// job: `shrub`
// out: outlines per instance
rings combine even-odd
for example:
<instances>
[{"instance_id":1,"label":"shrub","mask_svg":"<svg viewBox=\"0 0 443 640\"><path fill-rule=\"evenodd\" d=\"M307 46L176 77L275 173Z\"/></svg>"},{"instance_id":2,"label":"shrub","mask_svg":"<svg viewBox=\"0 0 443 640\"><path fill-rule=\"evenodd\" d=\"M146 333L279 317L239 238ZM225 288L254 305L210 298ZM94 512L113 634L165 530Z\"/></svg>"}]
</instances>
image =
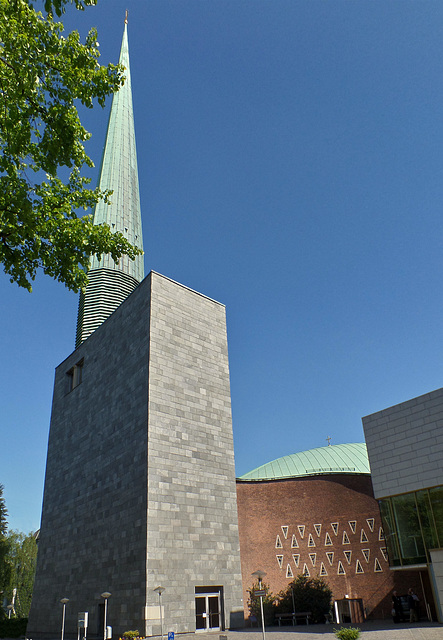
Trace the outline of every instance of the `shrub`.
<instances>
[{"instance_id":1,"label":"shrub","mask_svg":"<svg viewBox=\"0 0 443 640\"><path fill-rule=\"evenodd\" d=\"M25 635L28 619L26 618L0 618L0 638L18 638Z\"/></svg>"},{"instance_id":2,"label":"shrub","mask_svg":"<svg viewBox=\"0 0 443 640\"><path fill-rule=\"evenodd\" d=\"M140 634L138 630L128 630L123 633L123 638L126 640L133 640L136 638L140 637Z\"/></svg>"},{"instance_id":3,"label":"shrub","mask_svg":"<svg viewBox=\"0 0 443 640\"><path fill-rule=\"evenodd\" d=\"M268 625L272 624L274 620L275 606L275 597L269 590L269 588L263 581L260 588L266 592L266 594L263 598L263 607L265 622ZM251 588L246 591L249 593L248 605L250 616L255 615L259 625L261 624L261 617L260 598L253 595L255 591L259 590L259 582L255 582Z\"/></svg>"},{"instance_id":4,"label":"shrub","mask_svg":"<svg viewBox=\"0 0 443 640\"><path fill-rule=\"evenodd\" d=\"M349 628L343 627L338 630L334 628L335 636L340 640L357 640L360 636L360 628Z\"/></svg>"},{"instance_id":5,"label":"shrub","mask_svg":"<svg viewBox=\"0 0 443 640\"><path fill-rule=\"evenodd\" d=\"M288 585L287 589L278 594L277 612L286 613L291 612L295 609L296 612L308 611L311 612L313 622L321 623L325 621L325 616L331 611L331 606L332 592L327 583L324 579L319 577L311 578L300 574L293 582Z\"/></svg>"}]
</instances>

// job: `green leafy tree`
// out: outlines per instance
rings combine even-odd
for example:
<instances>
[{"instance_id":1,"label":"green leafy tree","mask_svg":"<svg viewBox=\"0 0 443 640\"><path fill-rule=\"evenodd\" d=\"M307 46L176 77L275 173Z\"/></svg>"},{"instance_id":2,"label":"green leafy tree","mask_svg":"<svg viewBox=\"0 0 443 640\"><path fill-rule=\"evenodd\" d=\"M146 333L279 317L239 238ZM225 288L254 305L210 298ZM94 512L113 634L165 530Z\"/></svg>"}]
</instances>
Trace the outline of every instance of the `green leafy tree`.
<instances>
[{"instance_id":1,"label":"green leafy tree","mask_svg":"<svg viewBox=\"0 0 443 640\"><path fill-rule=\"evenodd\" d=\"M3 496L4 486L0 483L0 536L6 536L8 525L7 519L8 513L6 507L5 500Z\"/></svg>"},{"instance_id":2,"label":"green leafy tree","mask_svg":"<svg viewBox=\"0 0 443 640\"><path fill-rule=\"evenodd\" d=\"M24 618L28 616L31 604L37 557L37 544L35 534L31 533L27 535L17 531L10 531L6 537L7 547L7 551L6 562L9 568L9 580L6 586L5 593L8 603L12 603L14 589L16 590L14 606L15 612L15 616L19 618Z\"/></svg>"},{"instance_id":3,"label":"green leafy tree","mask_svg":"<svg viewBox=\"0 0 443 640\"><path fill-rule=\"evenodd\" d=\"M313 622L325 622L325 615L329 613L331 608L332 592L327 583L323 578L319 577L310 578L300 574L294 581L289 584L287 588L278 594L277 611L283 613L294 611L294 606L296 611L300 612L307 611L311 612Z\"/></svg>"},{"instance_id":4,"label":"green leafy tree","mask_svg":"<svg viewBox=\"0 0 443 640\"><path fill-rule=\"evenodd\" d=\"M106 97L117 91L124 81L124 70L118 65L100 66L96 30L91 29L83 45L77 32L64 34L63 25L54 21L53 14L61 15L67 0L44 0L45 14L37 11L32 0L0 0L0 261L12 281L29 290L38 268L76 292L87 285L87 270L91 256L109 253L117 261L124 253L132 259L143 251L130 245L121 233L112 233L108 225L93 225L92 215L79 216L77 212L90 211L101 198L109 202L112 192L89 188L90 179L82 174L83 169L94 166L83 145L90 136L80 122L77 106L92 108L95 103L104 105ZM95 0L74 0L77 8L95 4Z\"/></svg>"},{"instance_id":5,"label":"green leafy tree","mask_svg":"<svg viewBox=\"0 0 443 640\"><path fill-rule=\"evenodd\" d=\"M250 616L254 616L259 624L261 624L261 616L260 597L255 596L254 593L260 589L265 591L266 595L262 597L263 599L263 608L265 623L268 625L274 622L275 604L276 598L270 590L268 585L262 581L260 588L258 580L247 591L249 595L248 600L248 605Z\"/></svg>"},{"instance_id":6,"label":"green leafy tree","mask_svg":"<svg viewBox=\"0 0 443 640\"><path fill-rule=\"evenodd\" d=\"M4 497L3 496L4 487L0 483L0 619L2 616L3 610L1 607L4 597L5 591L9 582L10 572L10 567L6 560L8 548L6 534L7 536L7 511Z\"/></svg>"},{"instance_id":7,"label":"green leafy tree","mask_svg":"<svg viewBox=\"0 0 443 640\"><path fill-rule=\"evenodd\" d=\"M84 10L86 6L91 6L97 4L97 0L45 0L44 5L46 13L51 13L53 10L59 17L64 11L64 5L70 1L71 3L76 5L77 9ZM31 2L34 0L28 0Z\"/></svg>"}]
</instances>

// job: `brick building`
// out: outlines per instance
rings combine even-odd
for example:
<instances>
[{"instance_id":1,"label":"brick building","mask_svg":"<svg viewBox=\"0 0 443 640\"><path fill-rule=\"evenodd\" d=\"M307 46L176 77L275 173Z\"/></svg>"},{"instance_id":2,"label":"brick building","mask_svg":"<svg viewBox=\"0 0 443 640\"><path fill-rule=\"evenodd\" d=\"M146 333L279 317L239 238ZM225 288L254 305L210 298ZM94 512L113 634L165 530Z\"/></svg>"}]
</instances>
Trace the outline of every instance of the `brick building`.
<instances>
[{"instance_id":1,"label":"brick building","mask_svg":"<svg viewBox=\"0 0 443 640\"><path fill-rule=\"evenodd\" d=\"M299 574L324 577L333 591L334 602L349 599L361 600L365 615L374 618L386 618L391 616L391 597L393 589L406 594L408 587L413 587L423 601L422 587L418 574L408 571L394 574L389 569L387 550L378 504L374 498L369 465L365 444L345 444L325 447L287 456L264 465L244 475L237 480L237 494L245 616L248 616L248 590L253 584L252 573L259 568L267 573L265 580L274 595L285 588Z\"/></svg>"}]
</instances>

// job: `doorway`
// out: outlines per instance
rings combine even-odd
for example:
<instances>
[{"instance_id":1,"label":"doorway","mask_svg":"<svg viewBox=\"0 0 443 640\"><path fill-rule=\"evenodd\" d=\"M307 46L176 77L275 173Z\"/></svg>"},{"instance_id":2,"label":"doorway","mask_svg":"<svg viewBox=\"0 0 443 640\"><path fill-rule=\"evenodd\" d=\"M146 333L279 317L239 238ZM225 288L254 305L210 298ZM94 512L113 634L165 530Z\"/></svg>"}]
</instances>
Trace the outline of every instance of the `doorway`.
<instances>
[{"instance_id":1,"label":"doorway","mask_svg":"<svg viewBox=\"0 0 443 640\"><path fill-rule=\"evenodd\" d=\"M196 626L196 632L213 630L216 631L221 629L221 605L220 592L212 592L210 593L195 593L195 600Z\"/></svg>"}]
</instances>

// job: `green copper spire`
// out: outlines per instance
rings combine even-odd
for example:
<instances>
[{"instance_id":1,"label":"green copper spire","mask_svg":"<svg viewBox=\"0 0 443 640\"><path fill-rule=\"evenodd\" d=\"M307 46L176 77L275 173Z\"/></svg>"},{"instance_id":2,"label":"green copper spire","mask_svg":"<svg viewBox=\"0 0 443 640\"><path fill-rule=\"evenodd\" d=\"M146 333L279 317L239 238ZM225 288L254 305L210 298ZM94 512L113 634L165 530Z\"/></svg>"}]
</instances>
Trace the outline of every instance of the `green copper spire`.
<instances>
[{"instance_id":1,"label":"green copper spire","mask_svg":"<svg viewBox=\"0 0 443 640\"><path fill-rule=\"evenodd\" d=\"M101 201L96 205L94 215L94 224L107 223L113 232L119 231L134 245L143 248L139 189L129 58L126 17L119 62L125 67L125 84L114 96L110 114L98 185L102 190L109 189L113 190L110 206ZM134 261L123 255L117 265L110 255L104 255L100 261L94 256L88 273L89 281L85 294L80 295L77 329L76 346L85 340L124 300L144 277L143 256L137 256Z\"/></svg>"}]
</instances>

